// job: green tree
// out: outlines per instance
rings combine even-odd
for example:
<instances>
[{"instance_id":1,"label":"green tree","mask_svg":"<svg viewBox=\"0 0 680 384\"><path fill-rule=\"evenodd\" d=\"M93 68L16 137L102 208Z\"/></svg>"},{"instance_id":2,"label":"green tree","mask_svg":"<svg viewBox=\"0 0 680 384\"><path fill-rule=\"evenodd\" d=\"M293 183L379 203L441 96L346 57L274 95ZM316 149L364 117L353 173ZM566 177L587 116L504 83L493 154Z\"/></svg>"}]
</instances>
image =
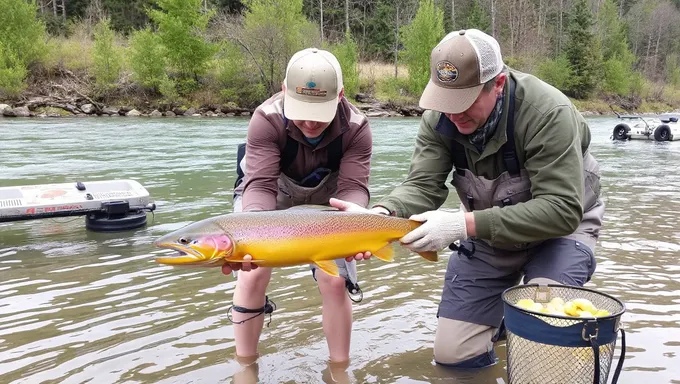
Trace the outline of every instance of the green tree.
<instances>
[{"instance_id":1,"label":"green tree","mask_svg":"<svg viewBox=\"0 0 680 384\"><path fill-rule=\"evenodd\" d=\"M115 34L111 28L109 19L105 19L96 24L94 31L94 37L93 56L95 83L97 89L101 92L103 92L113 87L119 78L122 67L123 59L122 52L115 44Z\"/></svg>"},{"instance_id":2,"label":"green tree","mask_svg":"<svg viewBox=\"0 0 680 384\"><path fill-rule=\"evenodd\" d=\"M358 55L358 48L356 43L349 32L347 32L343 41L330 47L330 51L335 55L339 62L342 70L344 88L346 97L354 99L359 89Z\"/></svg>"},{"instance_id":3,"label":"green tree","mask_svg":"<svg viewBox=\"0 0 680 384\"><path fill-rule=\"evenodd\" d=\"M479 0L473 0L467 13L467 17L465 19L466 24L461 27L466 29L473 28L478 29L486 33L491 33L491 21L487 11L481 4Z\"/></svg>"},{"instance_id":4,"label":"green tree","mask_svg":"<svg viewBox=\"0 0 680 384\"><path fill-rule=\"evenodd\" d=\"M571 17L568 27L568 39L565 52L570 65L572 76L569 86L566 93L577 98L587 98L597 86L598 76L598 71L601 66L601 60L598 61L600 55L599 48L600 46L592 31L593 19L592 13L586 0L575 0L571 13Z\"/></svg>"},{"instance_id":5,"label":"green tree","mask_svg":"<svg viewBox=\"0 0 680 384\"><path fill-rule=\"evenodd\" d=\"M430 77L430 59L431 51L442 38L445 32L443 25L443 11L437 8L432 0L421 0L416 15L411 24L402 27L402 39L404 47L402 54L405 63L408 69L409 77L409 89L412 94L420 94L427 84Z\"/></svg>"},{"instance_id":6,"label":"green tree","mask_svg":"<svg viewBox=\"0 0 680 384\"><path fill-rule=\"evenodd\" d=\"M287 63L292 55L299 50L319 44L319 33L316 27L306 19L302 12L302 0L248 0L243 2L247 8L244 14L242 37L240 41L257 67L261 75L262 81L269 95L279 91L284 77Z\"/></svg>"},{"instance_id":7,"label":"green tree","mask_svg":"<svg viewBox=\"0 0 680 384\"><path fill-rule=\"evenodd\" d=\"M160 39L148 28L137 31L132 34L130 39L129 58L134 80L143 86L158 91L161 84L167 80L165 52L165 47L161 44Z\"/></svg>"},{"instance_id":8,"label":"green tree","mask_svg":"<svg viewBox=\"0 0 680 384\"><path fill-rule=\"evenodd\" d=\"M604 0L597 15L598 37L602 47L602 54L604 62L603 69L604 74L603 89L606 92L612 92L620 95L624 95L628 93L630 88L633 71L632 69L635 58L629 48L624 24L618 19L618 9L612 0Z\"/></svg>"},{"instance_id":9,"label":"green tree","mask_svg":"<svg viewBox=\"0 0 680 384\"><path fill-rule=\"evenodd\" d=\"M239 46L229 41L225 41L220 44L220 48L212 65L215 72L217 81L220 88L219 94L226 103L233 103L243 107L255 107L266 98L266 91L261 81L260 77L254 74L257 70L254 64L246 59L241 51Z\"/></svg>"},{"instance_id":10,"label":"green tree","mask_svg":"<svg viewBox=\"0 0 680 384\"><path fill-rule=\"evenodd\" d=\"M199 76L205 73L209 60L215 54L215 47L204 39L203 35L213 12L203 12L202 7L203 0L157 0L157 4L160 9L152 9L148 11L149 17L158 24L158 35L161 42L164 46L169 65L177 73L180 84L180 93L186 94L194 90L198 83Z\"/></svg>"},{"instance_id":11,"label":"green tree","mask_svg":"<svg viewBox=\"0 0 680 384\"><path fill-rule=\"evenodd\" d=\"M0 43L0 96L5 97L15 97L19 96L26 86L24 80L27 74L26 66L21 64L14 53L4 50L1 41Z\"/></svg>"},{"instance_id":12,"label":"green tree","mask_svg":"<svg viewBox=\"0 0 680 384\"><path fill-rule=\"evenodd\" d=\"M40 60L45 50L45 25L37 19L36 14L37 10L34 2L22 0L0 0L0 41L3 47L4 52L8 52L15 56L16 65L20 65L27 66Z\"/></svg>"}]
</instances>

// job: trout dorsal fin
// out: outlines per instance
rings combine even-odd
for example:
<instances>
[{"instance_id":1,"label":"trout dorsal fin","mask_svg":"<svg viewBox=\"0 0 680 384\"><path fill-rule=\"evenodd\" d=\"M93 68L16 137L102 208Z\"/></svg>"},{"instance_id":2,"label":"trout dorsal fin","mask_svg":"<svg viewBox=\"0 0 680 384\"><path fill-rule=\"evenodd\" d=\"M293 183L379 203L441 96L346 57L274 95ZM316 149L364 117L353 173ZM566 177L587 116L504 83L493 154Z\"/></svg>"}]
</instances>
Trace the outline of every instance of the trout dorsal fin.
<instances>
[{"instance_id":1,"label":"trout dorsal fin","mask_svg":"<svg viewBox=\"0 0 680 384\"><path fill-rule=\"evenodd\" d=\"M327 261L315 261L314 263L321 269L328 274L332 276L337 277L339 276L339 270L337 264L333 260L329 261L325 260Z\"/></svg>"}]
</instances>

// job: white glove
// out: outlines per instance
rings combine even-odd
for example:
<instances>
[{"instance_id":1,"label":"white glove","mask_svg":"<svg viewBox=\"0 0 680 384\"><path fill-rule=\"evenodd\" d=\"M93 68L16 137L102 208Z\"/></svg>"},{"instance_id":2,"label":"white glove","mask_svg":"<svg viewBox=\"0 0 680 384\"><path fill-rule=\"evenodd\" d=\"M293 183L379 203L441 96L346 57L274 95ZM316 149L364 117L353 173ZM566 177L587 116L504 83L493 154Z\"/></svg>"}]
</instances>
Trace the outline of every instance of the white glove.
<instances>
[{"instance_id":1,"label":"white glove","mask_svg":"<svg viewBox=\"0 0 680 384\"><path fill-rule=\"evenodd\" d=\"M440 251L456 241L466 240L468 236L466 228L465 214L463 211L453 212L434 210L417 215L413 215L408 219L425 223L408 233L400 239L404 246L414 252L435 251Z\"/></svg>"}]
</instances>

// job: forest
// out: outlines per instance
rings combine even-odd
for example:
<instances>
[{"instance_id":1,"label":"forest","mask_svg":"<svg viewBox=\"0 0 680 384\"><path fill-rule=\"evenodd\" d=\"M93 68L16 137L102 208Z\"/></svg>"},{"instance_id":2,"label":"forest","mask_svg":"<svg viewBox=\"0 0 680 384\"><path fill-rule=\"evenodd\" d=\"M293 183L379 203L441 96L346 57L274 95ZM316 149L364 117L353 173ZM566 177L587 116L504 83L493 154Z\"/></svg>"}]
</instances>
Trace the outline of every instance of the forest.
<instances>
[{"instance_id":1,"label":"forest","mask_svg":"<svg viewBox=\"0 0 680 384\"><path fill-rule=\"evenodd\" d=\"M280 90L288 58L299 49L314 46L332 51L342 64L347 95L351 100L370 101L394 108L417 105L418 99L429 78L429 52L448 31L475 27L497 38L508 67L535 75L567 94L581 111L604 113L614 110L630 112L664 112L680 109L680 0L229 0L0 0L0 103L61 108L71 114L77 109L64 107L87 101L97 113L112 105L148 110L164 110L229 106L235 110L251 110L270 95Z\"/></svg>"}]
</instances>

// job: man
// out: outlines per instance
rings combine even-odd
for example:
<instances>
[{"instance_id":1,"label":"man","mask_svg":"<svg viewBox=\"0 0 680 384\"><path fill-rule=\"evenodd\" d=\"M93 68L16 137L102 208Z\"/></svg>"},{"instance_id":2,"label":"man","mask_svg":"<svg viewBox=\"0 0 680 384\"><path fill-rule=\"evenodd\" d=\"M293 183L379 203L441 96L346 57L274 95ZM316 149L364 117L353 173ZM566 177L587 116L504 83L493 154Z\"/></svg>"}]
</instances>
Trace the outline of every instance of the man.
<instances>
[{"instance_id":1,"label":"man","mask_svg":"<svg viewBox=\"0 0 680 384\"><path fill-rule=\"evenodd\" d=\"M244 159L237 161L244 177L235 188L234 211L254 211L284 209L303 204L327 204L331 196L337 196L364 208L369 202L368 183L372 150L372 136L367 118L345 98L340 64L330 52L314 48L309 48L296 53L289 61L281 92L275 94L256 109L249 123ZM351 303L346 291L357 292L356 262L339 259L337 263L342 277L333 277L311 266L313 277L317 280L322 299L322 319L331 361L339 362L348 361L352 320ZM249 273L239 273L234 297L233 315L237 356L244 357L257 355L257 346L266 313L274 310L266 300L265 293L272 274L270 268L256 268L248 263L242 267L238 264L225 265L222 272L226 275L239 268Z\"/></svg>"},{"instance_id":2,"label":"man","mask_svg":"<svg viewBox=\"0 0 680 384\"><path fill-rule=\"evenodd\" d=\"M508 69L503 63L499 46L495 39L480 31L472 29L449 33L431 52L431 78L420 99L420 106L426 110L423 114L407 179L390 194L373 206L372 212L411 218L425 223L399 240L415 252L441 250L448 247L458 251L449 258L438 315L438 323L434 346L435 361L453 367L478 368L496 363L492 342L503 317L501 294L504 290L520 282L523 274L526 283L542 282L581 286L590 279L596 264L593 253L604 213L604 204L599 198L600 185L597 162L589 152L590 137L589 126L565 95L533 76ZM452 183L462 204L458 212L437 210L447 199L446 177L454 169ZM332 205L344 210L366 210L341 200L331 200Z\"/></svg>"}]
</instances>

